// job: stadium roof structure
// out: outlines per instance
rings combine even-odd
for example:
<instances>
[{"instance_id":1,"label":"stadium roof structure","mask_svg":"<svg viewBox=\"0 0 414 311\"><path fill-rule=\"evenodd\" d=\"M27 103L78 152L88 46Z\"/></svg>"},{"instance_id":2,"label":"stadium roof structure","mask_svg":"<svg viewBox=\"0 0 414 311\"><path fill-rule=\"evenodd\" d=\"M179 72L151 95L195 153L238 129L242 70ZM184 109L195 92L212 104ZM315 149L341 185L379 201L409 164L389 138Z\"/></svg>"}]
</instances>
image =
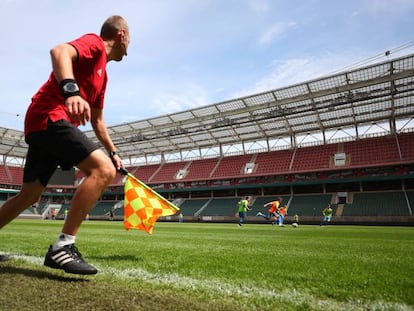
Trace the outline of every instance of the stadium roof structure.
<instances>
[{"instance_id":1,"label":"stadium roof structure","mask_svg":"<svg viewBox=\"0 0 414 311\"><path fill-rule=\"evenodd\" d=\"M21 131L0 127L0 153L3 157L3 163L6 163L8 159L12 158L13 159L21 159L25 157L27 152L27 145L24 139L24 133Z\"/></svg>"},{"instance_id":2,"label":"stadium roof structure","mask_svg":"<svg viewBox=\"0 0 414 311\"><path fill-rule=\"evenodd\" d=\"M108 127L109 132L123 159L147 159L160 156L164 159L164 154L192 154L202 159L204 150L219 149L221 154L223 146L232 145L241 145L243 149L246 144L260 142L268 150L272 149L271 141L286 138L289 142L289 147L301 145L296 137L310 135L319 135L321 143L328 143L331 139L325 136L327 132L348 129L353 133L353 140L363 136L359 131L360 125L387 124L386 131L393 133L399 131L395 123L399 120L404 120L404 124L410 123L414 117L414 53L403 57L323 77L313 80L265 92L184 111ZM0 128L1 137L0 152L3 156L25 157L26 148L22 132ZM93 131L87 131L85 135L96 141Z\"/></svg>"}]
</instances>

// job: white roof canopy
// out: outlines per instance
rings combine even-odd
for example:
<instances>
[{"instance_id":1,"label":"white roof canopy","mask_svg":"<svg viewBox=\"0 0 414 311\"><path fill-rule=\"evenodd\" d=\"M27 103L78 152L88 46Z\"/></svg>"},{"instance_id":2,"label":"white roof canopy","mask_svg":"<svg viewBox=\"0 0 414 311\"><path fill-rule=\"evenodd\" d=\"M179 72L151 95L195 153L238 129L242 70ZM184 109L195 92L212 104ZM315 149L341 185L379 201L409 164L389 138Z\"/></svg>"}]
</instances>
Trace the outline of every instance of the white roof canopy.
<instances>
[{"instance_id":1,"label":"white roof canopy","mask_svg":"<svg viewBox=\"0 0 414 311\"><path fill-rule=\"evenodd\" d=\"M396 120L412 120L414 116L414 54L372 65L261 93L184 111L109 127L109 132L123 159L158 156L167 153L176 153L181 154L205 148L219 148L228 144L240 144L289 137L293 147L296 143L297 135L320 134L326 143L325 135L326 131L353 127L358 138L358 127L365 124L389 123L390 132L394 132ZM26 149L22 131L0 128L1 137L0 154L10 157L25 157ZM86 135L96 141L93 131L87 131Z\"/></svg>"}]
</instances>

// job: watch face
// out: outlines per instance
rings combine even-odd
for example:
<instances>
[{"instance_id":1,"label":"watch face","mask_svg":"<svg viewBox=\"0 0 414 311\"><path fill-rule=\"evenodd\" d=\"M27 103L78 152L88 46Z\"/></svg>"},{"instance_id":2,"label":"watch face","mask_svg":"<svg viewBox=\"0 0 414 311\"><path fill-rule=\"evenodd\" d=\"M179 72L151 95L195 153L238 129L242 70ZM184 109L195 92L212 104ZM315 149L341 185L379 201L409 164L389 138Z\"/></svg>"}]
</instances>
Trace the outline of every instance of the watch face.
<instances>
[{"instance_id":1,"label":"watch face","mask_svg":"<svg viewBox=\"0 0 414 311\"><path fill-rule=\"evenodd\" d=\"M77 84L72 82L67 82L69 83L66 83L63 87L64 92L68 93L72 93L78 91L79 91L78 85Z\"/></svg>"}]
</instances>

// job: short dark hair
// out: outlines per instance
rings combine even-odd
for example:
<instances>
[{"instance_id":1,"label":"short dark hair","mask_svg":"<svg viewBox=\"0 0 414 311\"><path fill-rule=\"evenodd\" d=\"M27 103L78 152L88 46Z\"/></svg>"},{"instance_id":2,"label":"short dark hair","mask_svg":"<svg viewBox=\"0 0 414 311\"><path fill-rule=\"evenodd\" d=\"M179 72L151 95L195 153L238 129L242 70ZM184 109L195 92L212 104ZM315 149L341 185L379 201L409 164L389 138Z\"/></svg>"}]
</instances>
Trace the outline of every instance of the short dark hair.
<instances>
[{"instance_id":1,"label":"short dark hair","mask_svg":"<svg viewBox=\"0 0 414 311\"><path fill-rule=\"evenodd\" d=\"M118 15L113 15L108 18L103 24L101 28L100 35L103 39L115 39L119 31L123 29L128 30L128 26L124 18Z\"/></svg>"}]
</instances>

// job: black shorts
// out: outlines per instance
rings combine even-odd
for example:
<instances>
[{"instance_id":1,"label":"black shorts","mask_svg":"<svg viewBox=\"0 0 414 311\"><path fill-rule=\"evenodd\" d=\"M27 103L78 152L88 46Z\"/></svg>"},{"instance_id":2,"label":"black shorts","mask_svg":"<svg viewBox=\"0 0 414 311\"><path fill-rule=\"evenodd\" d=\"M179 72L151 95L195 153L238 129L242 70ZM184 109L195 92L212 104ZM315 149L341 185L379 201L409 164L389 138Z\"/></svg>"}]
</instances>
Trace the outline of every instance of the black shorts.
<instances>
[{"instance_id":1,"label":"black shorts","mask_svg":"<svg viewBox=\"0 0 414 311\"><path fill-rule=\"evenodd\" d=\"M56 122L49 121L47 130L38 132L30 133L24 138L29 146L24 171L23 182L32 182L38 179L45 188L49 180L59 165L64 170L69 170L81 162L95 150L99 148L96 144L91 141L84 133L66 120L60 120Z\"/></svg>"}]
</instances>

